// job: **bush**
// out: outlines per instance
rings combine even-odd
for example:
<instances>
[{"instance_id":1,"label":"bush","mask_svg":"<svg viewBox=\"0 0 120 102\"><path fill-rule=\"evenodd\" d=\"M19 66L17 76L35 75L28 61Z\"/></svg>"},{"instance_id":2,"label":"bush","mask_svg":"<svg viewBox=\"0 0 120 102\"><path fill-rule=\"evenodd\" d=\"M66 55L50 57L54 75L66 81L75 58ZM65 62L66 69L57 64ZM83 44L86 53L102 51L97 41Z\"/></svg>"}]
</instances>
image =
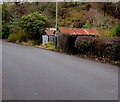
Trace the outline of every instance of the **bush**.
<instances>
[{"instance_id":1,"label":"bush","mask_svg":"<svg viewBox=\"0 0 120 102\"><path fill-rule=\"evenodd\" d=\"M115 38L110 38L106 39L109 41L105 42L105 47L103 55L108 58L110 58L114 60L120 60L120 37L113 37Z\"/></svg>"},{"instance_id":2,"label":"bush","mask_svg":"<svg viewBox=\"0 0 120 102\"><path fill-rule=\"evenodd\" d=\"M48 25L48 23L46 22L48 22L47 18L40 14L36 12L35 13L27 15L28 16L22 16L21 23L22 30L23 28L28 34L28 39L31 40L35 40L39 43L38 44L42 42L42 36L44 31Z\"/></svg>"},{"instance_id":3,"label":"bush","mask_svg":"<svg viewBox=\"0 0 120 102\"><path fill-rule=\"evenodd\" d=\"M108 58L112 60L120 60L120 37L116 37L102 38L97 38L89 36L81 36L77 37L77 40L76 37L71 36L68 34L63 34L59 33L58 35L59 47L60 48L64 51L67 52L74 54L80 54L89 55L93 55L97 57Z\"/></svg>"},{"instance_id":4,"label":"bush","mask_svg":"<svg viewBox=\"0 0 120 102\"><path fill-rule=\"evenodd\" d=\"M114 60L120 60L120 37L103 38L102 38L86 37L78 37L75 42L75 46L77 50L78 53L81 54L90 55L94 55L98 57L108 58Z\"/></svg>"},{"instance_id":5,"label":"bush","mask_svg":"<svg viewBox=\"0 0 120 102\"><path fill-rule=\"evenodd\" d=\"M65 34L59 33L58 36L59 47L65 51L67 51L68 47L69 46L67 46L69 41L68 40L70 39L70 35L69 34Z\"/></svg>"},{"instance_id":6,"label":"bush","mask_svg":"<svg viewBox=\"0 0 120 102\"><path fill-rule=\"evenodd\" d=\"M10 34L8 38L8 41L13 42L15 43L17 40L17 39L16 35L12 34Z\"/></svg>"},{"instance_id":7,"label":"bush","mask_svg":"<svg viewBox=\"0 0 120 102\"><path fill-rule=\"evenodd\" d=\"M95 38L94 47L94 51L93 52L96 56L100 57L103 56L104 51L105 47L104 45L105 41L104 38Z\"/></svg>"},{"instance_id":8,"label":"bush","mask_svg":"<svg viewBox=\"0 0 120 102\"><path fill-rule=\"evenodd\" d=\"M60 47L63 51L74 54L76 53L76 49L75 49L74 45L76 38L77 37L74 37L68 34L59 33L58 35L59 49Z\"/></svg>"},{"instance_id":9,"label":"bush","mask_svg":"<svg viewBox=\"0 0 120 102\"><path fill-rule=\"evenodd\" d=\"M10 31L11 27L9 23L3 23L2 26L2 37L3 39L7 39L10 33Z\"/></svg>"},{"instance_id":10,"label":"bush","mask_svg":"<svg viewBox=\"0 0 120 102\"><path fill-rule=\"evenodd\" d=\"M117 22L114 27L113 30L114 36L116 37L120 37L120 22Z\"/></svg>"},{"instance_id":11,"label":"bush","mask_svg":"<svg viewBox=\"0 0 120 102\"><path fill-rule=\"evenodd\" d=\"M86 21L85 26L84 24L82 28L91 28L92 25L91 25L89 21Z\"/></svg>"},{"instance_id":12,"label":"bush","mask_svg":"<svg viewBox=\"0 0 120 102\"><path fill-rule=\"evenodd\" d=\"M11 7L8 3L4 3L0 6L2 6L2 22L0 21L2 24L2 37L3 39L7 39L10 33L11 25L12 15L11 11Z\"/></svg>"},{"instance_id":13,"label":"bush","mask_svg":"<svg viewBox=\"0 0 120 102\"><path fill-rule=\"evenodd\" d=\"M120 37L114 37L110 38L96 38L95 40L94 47L94 51L95 55L102 57L104 57L109 58L115 60L120 60Z\"/></svg>"},{"instance_id":14,"label":"bush","mask_svg":"<svg viewBox=\"0 0 120 102\"><path fill-rule=\"evenodd\" d=\"M104 37L102 38L109 37L114 37L115 34L114 34L112 30L102 29L100 29L99 32L99 37Z\"/></svg>"},{"instance_id":15,"label":"bush","mask_svg":"<svg viewBox=\"0 0 120 102\"><path fill-rule=\"evenodd\" d=\"M16 30L12 33L14 34L10 34L8 38L8 41L12 42L16 42L17 41L18 42L27 41L27 35L25 31L23 30L18 30L20 31Z\"/></svg>"},{"instance_id":16,"label":"bush","mask_svg":"<svg viewBox=\"0 0 120 102\"><path fill-rule=\"evenodd\" d=\"M94 37L93 39L93 37L85 36L80 36L82 37L78 37L75 42L75 46L79 54L92 54L93 50Z\"/></svg>"},{"instance_id":17,"label":"bush","mask_svg":"<svg viewBox=\"0 0 120 102\"><path fill-rule=\"evenodd\" d=\"M100 37L120 37L120 23L116 22L118 23L115 23L115 25L112 29L108 30L109 29L103 29L99 30Z\"/></svg>"}]
</instances>

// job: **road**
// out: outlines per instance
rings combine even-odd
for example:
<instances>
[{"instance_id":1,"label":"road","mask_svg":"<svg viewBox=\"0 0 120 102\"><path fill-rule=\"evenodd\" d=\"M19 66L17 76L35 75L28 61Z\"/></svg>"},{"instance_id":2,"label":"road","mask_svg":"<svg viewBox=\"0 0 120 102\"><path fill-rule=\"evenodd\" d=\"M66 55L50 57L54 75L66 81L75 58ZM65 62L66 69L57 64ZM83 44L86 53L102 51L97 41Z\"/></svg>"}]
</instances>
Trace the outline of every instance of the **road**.
<instances>
[{"instance_id":1,"label":"road","mask_svg":"<svg viewBox=\"0 0 120 102\"><path fill-rule=\"evenodd\" d=\"M2 60L3 68L2 66L3 84L2 82L3 88L3 96L3 100L117 100L118 98L118 67L113 65L105 64L84 59L73 56L67 55L60 53L45 50L37 48L19 45L5 42L3 42L2 47L2 56L3 54Z\"/></svg>"}]
</instances>

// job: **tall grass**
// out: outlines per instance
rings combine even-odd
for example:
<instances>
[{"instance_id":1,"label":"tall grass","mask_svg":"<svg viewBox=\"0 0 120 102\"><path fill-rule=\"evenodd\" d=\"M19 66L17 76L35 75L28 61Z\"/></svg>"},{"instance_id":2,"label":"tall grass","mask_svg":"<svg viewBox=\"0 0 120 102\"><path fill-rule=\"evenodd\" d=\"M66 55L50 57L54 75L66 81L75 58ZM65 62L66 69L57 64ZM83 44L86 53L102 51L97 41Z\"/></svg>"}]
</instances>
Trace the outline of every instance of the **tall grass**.
<instances>
[{"instance_id":1,"label":"tall grass","mask_svg":"<svg viewBox=\"0 0 120 102\"><path fill-rule=\"evenodd\" d=\"M23 30L18 30L20 31L16 31L9 35L8 40L8 41L16 43L14 42L17 42L27 41L27 35L25 31Z\"/></svg>"},{"instance_id":2,"label":"tall grass","mask_svg":"<svg viewBox=\"0 0 120 102\"><path fill-rule=\"evenodd\" d=\"M98 30L99 34L99 37L103 37L101 38L108 37L114 37L114 32L113 34L112 30L111 30L101 29L103 30Z\"/></svg>"}]
</instances>

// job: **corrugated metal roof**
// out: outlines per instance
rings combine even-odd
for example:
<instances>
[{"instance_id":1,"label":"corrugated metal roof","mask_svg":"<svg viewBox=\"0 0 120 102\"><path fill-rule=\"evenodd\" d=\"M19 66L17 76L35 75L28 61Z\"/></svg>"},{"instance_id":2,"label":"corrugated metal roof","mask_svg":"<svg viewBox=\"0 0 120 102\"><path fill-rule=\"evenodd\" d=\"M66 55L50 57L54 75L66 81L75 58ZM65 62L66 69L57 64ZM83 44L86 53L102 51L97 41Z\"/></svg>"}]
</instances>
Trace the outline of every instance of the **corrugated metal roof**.
<instances>
[{"instance_id":1,"label":"corrugated metal roof","mask_svg":"<svg viewBox=\"0 0 120 102\"><path fill-rule=\"evenodd\" d=\"M74 28L73 29L76 33L78 35L89 35L83 30L85 29Z\"/></svg>"},{"instance_id":2,"label":"corrugated metal roof","mask_svg":"<svg viewBox=\"0 0 120 102\"><path fill-rule=\"evenodd\" d=\"M72 35L77 35L72 28L59 28L60 32L62 33L66 33Z\"/></svg>"},{"instance_id":3,"label":"corrugated metal roof","mask_svg":"<svg viewBox=\"0 0 120 102\"><path fill-rule=\"evenodd\" d=\"M86 28L85 30L87 31L89 35L98 35L99 33L94 29Z\"/></svg>"},{"instance_id":4,"label":"corrugated metal roof","mask_svg":"<svg viewBox=\"0 0 120 102\"><path fill-rule=\"evenodd\" d=\"M87 28L59 28L60 32L63 33L67 33L71 35L98 35L99 34L95 29Z\"/></svg>"},{"instance_id":5,"label":"corrugated metal roof","mask_svg":"<svg viewBox=\"0 0 120 102\"><path fill-rule=\"evenodd\" d=\"M54 35L54 31L56 30L45 30L46 35L53 36Z\"/></svg>"}]
</instances>

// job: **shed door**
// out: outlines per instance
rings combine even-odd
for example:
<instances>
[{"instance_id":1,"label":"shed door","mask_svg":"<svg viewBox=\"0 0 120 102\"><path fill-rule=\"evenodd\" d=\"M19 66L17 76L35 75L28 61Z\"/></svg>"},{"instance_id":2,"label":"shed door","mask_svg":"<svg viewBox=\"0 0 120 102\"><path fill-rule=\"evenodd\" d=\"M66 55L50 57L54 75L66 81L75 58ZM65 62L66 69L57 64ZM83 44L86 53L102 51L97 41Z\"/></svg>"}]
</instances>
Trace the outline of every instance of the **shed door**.
<instances>
[{"instance_id":1,"label":"shed door","mask_svg":"<svg viewBox=\"0 0 120 102\"><path fill-rule=\"evenodd\" d=\"M48 42L48 36L46 35L42 35L42 42L43 44Z\"/></svg>"}]
</instances>

